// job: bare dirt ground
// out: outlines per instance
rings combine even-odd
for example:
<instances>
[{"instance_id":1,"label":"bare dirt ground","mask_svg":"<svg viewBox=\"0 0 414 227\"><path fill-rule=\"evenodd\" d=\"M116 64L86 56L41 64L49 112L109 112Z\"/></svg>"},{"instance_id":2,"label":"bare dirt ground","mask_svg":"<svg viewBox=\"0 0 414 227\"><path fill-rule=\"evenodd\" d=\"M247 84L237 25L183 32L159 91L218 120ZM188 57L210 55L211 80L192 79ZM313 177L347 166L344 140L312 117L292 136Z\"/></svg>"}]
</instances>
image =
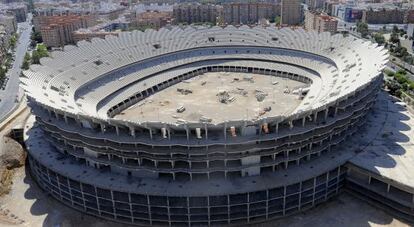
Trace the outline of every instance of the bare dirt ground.
<instances>
[{"instance_id":1,"label":"bare dirt ground","mask_svg":"<svg viewBox=\"0 0 414 227\"><path fill-rule=\"evenodd\" d=\"M218 72L212 72L204 74L174 85L154 94L123 111L114 118L121 119L147 121L175 122L180 119L190 122L199 122L201 117L209 119L214 123L222 123L223 121L248 119L249 120L265 117L282 115L286 115L292 112L301 102L298 94L293 94L296 89L302 87L306 87L306 84L294 80L266 75L240 73ZM186 109L182 112L178 113L176 109L182 106Z\"/></svg>"}]
</instances>

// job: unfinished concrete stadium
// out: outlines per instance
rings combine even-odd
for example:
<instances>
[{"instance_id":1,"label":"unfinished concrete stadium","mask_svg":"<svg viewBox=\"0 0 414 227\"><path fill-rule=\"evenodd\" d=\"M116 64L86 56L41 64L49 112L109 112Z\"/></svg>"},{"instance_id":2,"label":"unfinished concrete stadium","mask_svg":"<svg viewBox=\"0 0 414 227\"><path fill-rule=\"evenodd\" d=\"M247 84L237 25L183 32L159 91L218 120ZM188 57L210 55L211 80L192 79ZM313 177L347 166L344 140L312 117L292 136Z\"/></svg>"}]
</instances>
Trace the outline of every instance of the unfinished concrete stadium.
<instances>
[{"instance_id":1,"label":"unfinished concrete stadium","mask_svg":"<svg viewBox=\"0 0 414 227\"><path fill-rule=\"evenodd\" d=\"M28 150L31 172L40 186L58 200L82 212L123 223L140 225L195 226L237 225L261 222L287 216L313 207L336 195L347 186L356 192L390 204L405 215L413 215L413 187L404 187L366 168L362 156L352 162L358 154L358 144L381 129L377 127L370 128L363 140L355 135L368 120L367 114L376 103L382 82L382 72L388 60L387 51L373 43L351 37L283 28L230 27L192 27L126 32L100 39L79 42L76 46L65 46L64 51L54 51L50 57L41 59L41 63L24 72L21 83L27 94L33 115L25 127L25 142ZM384 184L387 191L379 190Z\"/></svg>"}]
</instances>

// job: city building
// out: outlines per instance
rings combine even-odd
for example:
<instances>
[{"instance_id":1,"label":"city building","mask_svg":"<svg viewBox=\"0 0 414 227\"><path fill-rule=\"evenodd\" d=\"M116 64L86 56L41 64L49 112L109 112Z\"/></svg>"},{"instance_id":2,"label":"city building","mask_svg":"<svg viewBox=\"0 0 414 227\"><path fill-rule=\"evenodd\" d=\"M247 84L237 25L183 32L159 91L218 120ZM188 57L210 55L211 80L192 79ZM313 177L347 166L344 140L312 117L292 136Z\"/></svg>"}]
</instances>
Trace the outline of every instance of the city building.
<instances>
[{"instance_id":1,"label":"city building","mask_svg":"<svg viewBox=\"0 0 414 227\"><path fill-rule=\"evenodd\" d=\"M85 15L80 15L66 14L64 15L47 16L41 15L37 15L33 17L33 22L35 30L40 32L43 40L44 44L49 47L61 47L67 44L74 44L73 32L81 28L88 28L96 23L95 18L96 18L93 14Z\"/></svg>"},{"instance_id":2,"label":"city building","mask_svg":"<svg viewBox=\"0 0 414 227\"><path fill-rule=\"evenodd\" d=\"M140 28L144 28L146 27L151 28L158 29L172 23L173 19L172 18L172 13L170 12L163 12L154 11L150 12L145 12L138 15L137 22L137 27Z\"/></svg>"},{"instance_id":3,"label":"city building","mask_svg":"<svg viewBox=\"0 0 414 227\"><path fill-rule=\"evenodd\" d=\"M280 4L263 2L256 3L229 3L223 4L223 22L226 24L231 24L235 25L242 24L257 24L260 19L268 19L274 21L275 17L280 16Z\"/></svg>"},{"instance_id":4,"label":"city building","mask_svg":"<svg viewBox=\"0 0 414 227\"><path fill-rule=\"evenodd\" d=\"M305 3L308 7L308 9L312 10L321 9L324 7L324 2L325 4L326 0L306 0Z\"/></svg>"},{"instance_id":5,"label":"city building","mask_svg":"<svg viewBox=\"0 0 414 227\"><path fill-rule=\"evenodd\" d=\"M299 0L282 0L281 3L281 24L284 25L298 25L302 23L302 8L301 1Z\"/></svg>"},{"instance_id":6,"label":"city building","mask_svg":"<svg viewBox=\"0 0 414 227\"><path fill-rule=\"evenodd\" d=\"M327 32L336 33L337 31L338 22L337 19L324 13L322 13L317 11L313 11L307 10L309 11L305 11L305 27L308 31L313 30L315 30L319 32Z\"/></svg>"},{"instance_id":7,"label":"city building","mask_svg":"<svg viewBox=\"0 0 414 227\"><path fill-rule=\"evenodd\" d=\"M96 31L92 31L88 29L80 29L74 32L73 33L73 37L74 43L78 43L78 42L83 40L88 41L92 41L93 38L99 38L103 39L107 36L116 36L120 33L119 32L113 31L101 31L103 30Z\"/></svg>"},{"instance_id":8,"label":"city building","mask_svg":"<svg viewBox=\"0 0 414 227\"><path fill-rule=\"evenodd\" d=\"M78 29L72 33L73 37L74 43L76 43L82 40L85 40L90 41L94 38L104 38L109 35L116 36L121 32L129 29L131 25L131 22L124 17L123 17L118 18L118 19L101 23L91 27Z\"/></svg>"},{"instance_id":9,"label":"city building","mask_svg":"<svg viewBox=\"0 0 414 227\"><path fill-rule=\"evenodd\" d=\"M189 24L196 23L204 23L206 22L216 24L217 20L221 13L222 7L218 5L209 4L189 3L185 3L181 4L173 6L173 16L177 24L178 23L185 23Z\"/></svg>"},{"instance_id":10,"label":"city building","mask_svg":"<svg viewBox=\"0 0 414 227\"><path fill-rule=\"evenodd\" d=\"M21 86L26 92L32 115L23 129L31 173L34 179L50 196L79 211L118 222L148 226L205 226L253 224L283 217L307 210L332 198L345 188L345 178L350 175L353 188L363 188L366 196L373 194L377 186L390 184L388 201L395 195L412 195L406 203L396 202L392 206L413 206L412 191L400 193L398 184L382 179L377 168L367 173L368 164L347 163L370 144L371 137L383 133L379 125L365 129L378 131L359 135L360 128L374 120L366 118L374 104L384 104L376 101L382 85L383 72L389 57L387 50L368 41L327 33L309 32L299 29L254 26L209 27L193 26L155 30L124 32L106 39L80 43L70 47L26 71L21 78ZM375 111L375 117L387 119L380 111Z\"/></svg>"},{"instance_id":11,"label":"city building","mask_svg":"<svg viewBox=\"0 0 414 227\"><path fill-rule=\"evenodd\" d=\"M3 10L6 12L10 13L15 16L17 23L23 22L26 21L26 18L28 11L27 5L24 3L18 2L20 3L14 3L3 5L2 6Z\"/></svg>"},{"instance_id":12,"label":"city building","mask_svg":"<svg viewBox=\"0 0 414 227\"><path fill-rule=\"evenodd\" d=\"M400 24L404 23L405 15L406 10L397 9L399 8L391 9L372 9L372 8L367 10L363 10L362 19L363 22L370 24Z\"/></svg>"}]
</instances>

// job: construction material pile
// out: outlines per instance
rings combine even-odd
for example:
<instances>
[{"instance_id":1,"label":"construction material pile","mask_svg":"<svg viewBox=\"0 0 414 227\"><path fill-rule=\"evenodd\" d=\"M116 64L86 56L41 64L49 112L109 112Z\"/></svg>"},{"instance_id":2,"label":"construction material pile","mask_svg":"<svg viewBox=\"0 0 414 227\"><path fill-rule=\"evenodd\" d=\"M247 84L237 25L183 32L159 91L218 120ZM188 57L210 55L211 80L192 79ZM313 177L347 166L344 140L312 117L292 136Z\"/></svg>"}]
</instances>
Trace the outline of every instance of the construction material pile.
<instances>
[{"instance_id":1,"label":"construction material pile","mask_svg":"<svg viewBox=\"0 0 414 227\"><path fill-rule=\"evenodd\" d=\"M220 103L227 104L232 102L236 99L235 98L234 96L230 96L229 92L225 91L221 91L215 96L217 96Z\"/></svg>"},{"instance_id":2,"label":"construction material pile","mask_svg":"<svg viewBox=\"0 0 414 227\"><path fill-rule=\"evenodd\" d=\"M189 89L177 88L177 92L181 93L182 95L186 95L194 93L192 92L193 91Z\"/></svg>"},{"instance_id":3,"label":"construction material pile","mask_svg":"<svg viewBox=\"0 0 414 227\"><path fill-rule=\"evenodd\" d=\"M266 92L259 90L255 90L255 92L254 93L256 98L258 102L262 102L268 95Z\"/></svg>"}]
</instances>

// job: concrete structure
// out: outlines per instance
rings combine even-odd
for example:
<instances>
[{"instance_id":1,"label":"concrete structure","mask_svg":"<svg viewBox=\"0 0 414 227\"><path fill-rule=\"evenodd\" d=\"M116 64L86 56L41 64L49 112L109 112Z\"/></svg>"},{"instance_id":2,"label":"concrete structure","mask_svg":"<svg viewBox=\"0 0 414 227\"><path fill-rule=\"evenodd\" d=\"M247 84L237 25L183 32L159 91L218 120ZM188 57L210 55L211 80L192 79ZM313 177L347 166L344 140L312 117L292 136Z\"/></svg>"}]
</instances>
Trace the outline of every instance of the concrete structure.
<instances>
[{"instance_id":1,"label":"concrete structure","mask_svg":"<svg viewBox=\"0 0 414 227\"><path fill-rule=\"evenodd\" d=\"M281 3L281 24L286 25L298 25L302 23L302 10L301 1L299 0L282 0Z\"/></svg>"},{"instance_id":2,"label":"concrete structure","mask_svg":"<svg viewBox=\"0 0 414 227\"><path fill-rule=\"evenodd\" d=\"M223 22L226 24L231 24L235 25L242 24L257 24L261 18L273 20L278 16L280 16L280 4L263 2L259 2L257 3L231 3L223 4Z\"/></svg>"},{"instance_id":3,"label":"concrete structure","mask_svg":"<svg viewBox=\"0 0 414 227\"><path fill-rule=\"evenodd\" d=\"M266 27L189 27L119 33L118 37L79 42L77 46L66 46L63 52L53 52L51 58L43 58L40 65L32 65L21 79L21 85L27 93L30 106L34 115L25 128L25 139L28 150L31 170L40 186L54 197L71 207L93 215L125 223L144 225L209 225L254 223L282 217L314 207L335 195L343 188L347 171L345 163L356 154L341 143L350 139L366 121L366 116L376 99L382 80L382 72L388 60L388 52L374 43L329 33L307 32L301 29ZM355 142L348 147L359 146Z\"/></svg>"},{"instance_id":4,"label":"concrete structure","mask_svg":"<svg viewBox=\"0 0 414 227\"><path fill-rule=\"evenodd\" d=\"M185 3L181 4L173 6L173 17L177 23L185 23L189 24L196 23L202 23L207 22L211 23L216 24L218 18L222 12L222 7L218 5L209 4L189 3Z\"/></svg>"},{"instance_id":5,"label":"concrete structure","mask_svg":"<svg viewBox=\"0 0 414 227\"><path fill-rule=\"evenodd\" d=\"M337 32L338 20L333 17L329 16L326 14L314 11L308 11L310 10L306 11L305 12L305 29L310 30L315 30L319 32L328 32L335 33Z\"/></svg>"}]
</instances>

